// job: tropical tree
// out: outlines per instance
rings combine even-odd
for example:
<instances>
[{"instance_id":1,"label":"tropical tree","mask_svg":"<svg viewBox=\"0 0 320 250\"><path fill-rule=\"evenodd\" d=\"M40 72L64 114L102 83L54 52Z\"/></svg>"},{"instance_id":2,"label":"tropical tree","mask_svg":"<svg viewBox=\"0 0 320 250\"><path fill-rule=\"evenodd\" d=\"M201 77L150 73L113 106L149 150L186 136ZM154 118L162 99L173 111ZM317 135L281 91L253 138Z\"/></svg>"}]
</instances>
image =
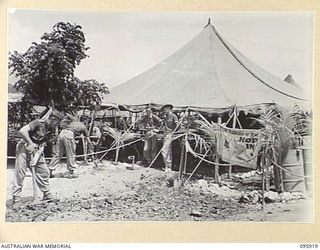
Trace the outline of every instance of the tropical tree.
<instances>
[{"instance_id":1,"label":"tropical tree","mask_svg":"<svg viewBox=\"0 0 320 250\"><path fill-rule=\"evenodd\" d=\"M74 102L74 106L86 108L90 109L94 109L94 107L100 104L101 104L102 100L103 99L102 94L107 94L109 93L108 88L107 88L105 83L101 83L94 79L87 80L81 81L80 79L76 78L75 79L75 83L76 87L75 92L76 101Z\"/></svg>"},{"instance_id":2,"label":"tropical tree","mask_svg":"<svg viewBox=\"0 0 320 250\"><path fill-rule=\"evenodd\" d=\"M84 59L89 56L86 53L89 48L85 46L85 36L80 25L62 22L60 22L53 26L53 31L49 33L44 33L41 37L41 43L34 42L25 53L19 53L15 51L9 55L9 68L18 80L15 83L15 88L24 94L22 100L34 104L71 107L84 103L82 99L85 94L85 104L90 103L95 104L101 102L101 98L98 92L107 93L108 89L105 85L93 80L82 81L74 76L74 70L80 63Z\"/></svg>"}]
</instances>

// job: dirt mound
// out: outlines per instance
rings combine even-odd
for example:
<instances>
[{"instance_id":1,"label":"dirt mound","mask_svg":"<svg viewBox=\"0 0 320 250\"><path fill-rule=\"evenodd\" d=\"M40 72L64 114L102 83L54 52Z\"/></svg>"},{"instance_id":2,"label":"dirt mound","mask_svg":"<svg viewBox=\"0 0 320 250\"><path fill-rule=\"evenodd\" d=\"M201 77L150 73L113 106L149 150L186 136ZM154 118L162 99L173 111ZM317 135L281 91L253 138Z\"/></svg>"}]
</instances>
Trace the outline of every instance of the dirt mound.
<instances>
[{"instance_id":1,"label":"dirt mound","mask_svg":"<svg viewBox=\"0 0 320 250\"><path fill-rule=\"evenodd\" d=\"M53 194L61 199L59 203L45 203L34 205L24 202L20 207L13 207L11 197L7 197L6 221L15 222L66 221L181 221L204 220L208 221L231 220L264 220L262 208L258 201L255 205L251 202L240 203L239 199L243 193L252 191L245 186L241 186L241 183L233 180L223 180L218 186L211 177L197 177L188 182L184 180L181 185L175 185L178 174L174 172L168 173L152 168L148 169L135 165L132 171L127 169L127 164L120 164L116 166L108 162L104 162L97 168L92 164L79 167L80 178L70 180L63 177L66 170L63 166L57 172L58 177L50 180ZM292 208L287 208L287 203L274 203L266 205L265 209L281 210L281 215L289 214ZM32 183L31 178L27 176L23 193L25 197L32 198ZM12 180L13 170L8 170L8 181ZM290 195L284 194L282 200L293 200ZM274 219L269 213L268 221ZM289 218L297 219L297 215ZM6 194L10 194L9 187ZM286 213L282 211L285 206Z\"/></svg>"}]
</instances>

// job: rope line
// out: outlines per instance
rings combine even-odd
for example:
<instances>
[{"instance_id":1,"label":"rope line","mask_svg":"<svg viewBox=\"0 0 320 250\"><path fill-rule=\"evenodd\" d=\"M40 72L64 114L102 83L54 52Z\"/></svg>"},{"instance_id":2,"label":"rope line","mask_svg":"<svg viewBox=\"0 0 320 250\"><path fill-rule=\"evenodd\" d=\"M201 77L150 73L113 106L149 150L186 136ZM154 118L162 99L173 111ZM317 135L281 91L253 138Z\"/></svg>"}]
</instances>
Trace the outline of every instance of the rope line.
<instances>
[{"instance_id":1,"label":"rope line","mask_svg":"<svg viewBox=\"0 0 320 250\"><path fill-rule=\"evenodd\" d=\"M308 176L296 174L290 171L289 171L286 169L277 164L276 162L272 160L272 162L274 165L275 166L279 168L285 172L292 175L297 177L308 178L312 178L312 176Z\"/></svg>"},{"instance_id":2,"label":"rope line","mask_svg":"<svg viewBox=\"0 0 320 250\"><path fill-rule=\"evenodd\" d=\"M138 139L129 143L112 148L105 150L100 151L87 154L86 155L88 156L104 153L114 150L119 149L123 147L128 146L142 140L142 138ZM7 156L7 159L16 159L16 157L14 156ZM85 156L85 154L81 154L83 155L76 155L76 158ZM49 160L53 158L54 157L48 157L44 159ZM66 157L62 157L62 159L66 159Z\"/></svg>"},{"instance_id":3,"label":"rope line","mask_svg":"<svg viewBox=\"0 0 320 250\"><path fill-rule=\"evenodd\" d=\"M210 150L210 148L209 148L204 155L200 160L192 172L189 176L187 180L186 181L187 183L190 179L194 174L200 165L203 160L206 156L207 154Z\"/></svg>"}]
</instances>

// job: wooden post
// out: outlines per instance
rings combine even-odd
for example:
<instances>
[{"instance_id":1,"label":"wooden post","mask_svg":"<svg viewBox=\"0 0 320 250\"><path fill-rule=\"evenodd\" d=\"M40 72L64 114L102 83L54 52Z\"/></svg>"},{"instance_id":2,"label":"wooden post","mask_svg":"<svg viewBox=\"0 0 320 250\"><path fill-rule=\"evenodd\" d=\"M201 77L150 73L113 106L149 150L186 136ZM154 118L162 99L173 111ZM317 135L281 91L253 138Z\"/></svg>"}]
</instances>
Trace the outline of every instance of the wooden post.
<instances>
[{"instance_id":1,"label":"wooden post","mask_svg":"<svg viewBox=\"0 0 320 250\"><path fill-rule=\"evenodd\" d=\"M264 209L265 200L264 199L265 182L265 170L264 172L265 168L265 155L264 151L262 152L261 163L262 179L262 202L261 200L262 204L262 209Z\"/></svg>"},{"instance_id":2,"label":"wooden post","mask_svg":"<svg viewBox=\"0 0 320 250\"><path fill-rule=\"evenodd\" d=\"M85 166L86 165L88 164L87 153L87 145L86 141L83 136L83 135L81 136L83 147L84 161Z\"/></svg>"},{"instance_id":3,"label":"wooden post","mask_svg":"<svg viewBox=\"0 0 320 250\"><path fill-rule=\"evenodd\" d=\"M263 157L262 161L264 162L263 166L266 168L265 181L266 181L265 186L266 191L270 191L270 174L271 176L270 169L272 161L272 160L269 154L264 151L263 152ZM275 188L277 192L278 181L278 177L277 179L275 175ZM274 167L274 171L275 169L277 167Z\"/></svg>"},{"instance_id":4,"label":"wooden post","mask_svg":"<svg viewBox=\"0 0 320 250\"><path fill-rule=\"evenodd\" d=\"M182 179L183 171L184 164L185 150L185 142L183 137L181 140L181 153L180 157L179 172L178 179L180 180Z\"/></svg>"},{"instance_id":5,"label":"wooden post","mask_svg":"<svg viewBox=\"0 0 320 250\"><path fill-rule=\"evenodd\" d=\"M93 125L95 117L96 112L95 109L91 112L91 121L88 132L89 134L90 136L91 134Z\"/></svg>"},{"instance_id":6,"label":"wooden post","mask_svg":"<svg viewBox=\"0 0 320 250\"><path fill-rule=\"evenodd\" d=\"M283 188L282 182L281 171L274 163L273 169L275 184L275 188L276 192L282 192ZM281 160L281 156L280 154L279 159L276 159L275 154L274 156L274 152L271 156L270 154L269 157L271 162L272 160L276 163L280 165Z\"/></svg>"},{"instance_id":7,"label":"wooden post","mask_svg":"<svg viewBox=\"0 0 320 250\"><path fill-rule=\"evenodd\" d=\"M119 143L115 143L116 147L116 153L115 160L114 164L117 165L118 165L118 161L120 146L119 148L120 144Z\"/></svg>"},{"instance_id":8,"label":"wooden post","mask_svg":"<svg viewBox=\"0 0 320 250\"><path fill-rule=\"evenodd\" d=\"M117 113L116 115L116 110L113 109L112 111L115 122L115 129L117 129L118 125L117 116L116 118Z\"/></svg>"},{"instance_id":9,"label":"wooden post","mask_svg":"<svg viewBox=\"0 0 320 250\"><path fill-rule=\"evenodd\" d=\"M218 183L219 181L219 164L220 160L217 150L216 152L216 159L215 163L216 162L215 166L214 175L215 182ZM221 138L220 131L221 117L218 117L218 122L219 126L217 140L217 146L219 145L220 141L220 136Z\"/></svg>"},{"instance_id":10,"label":"wooden post","mask_svg":"<svg viewBox=\"0 0 320 250\"><path fill-rule=\"evenodd\" d=\"M266 158L267 162L265 168L266 169L265 178L265 187L266 191L270 191L270 177L269 170L270 164L269 166L269 162Z\"/></svg>"},{"instance_id":11,"label":"wooden post","mask_svg":"<svg viewBox=\"0 0 320 250\"><path fill-rule=\"evenodd\" d=\"M186 174L187 172L187 159L188 155L187 151L185 151L184 160L183 174Z\"/></svg>"},{"instance_id":12,"label":"wooden post","mask_svg":"<svg viewBox=\"0 0 320 250\"><path fill-rule=\"evenodd\" d=\"M231 127L236 128L237 116L236 112L237 112L236 106L235 108L234 106L233 117L233 126Z\"/></svg>"},{"instance_id":13,"label":"wooden post","mask_svg":"<svg viewBox=\"0 0 320 250\"><path fill-rule=\"evenodd\" d=\"M236 128L237 116L237 109L235 105L233 115L233 126L231 127ZM232 176L232 165L230 164L228 171L228 178L231 178Z\"/></svg>"},{"instance_id":14,"label":"wooden post","mask_svg":"<svg viewBox=\"0 0 320 250\"><path fill-rule=\"evenodd\" d=\"M264 208L265 201L264 198L265 182L265 179L264 166L262 169L262 208Z\"/></svg>"},{"instance_id":15,"label":"wooden post","mask_svg":"<svg viewBox=\"0 0 320 250\"><path fill-rule=\"evenodd\" d=\"M276 168L278 169L279 185L279 192L283 192L284 188L283 187L283 183L282 172L277 166ZM278 164L281 165L282 160L281 153L279 156Z\"/></svg>"},{"instance_id":16,"label":"wooden post","mask_svg":"<svg viewBox=\"0 0 320 250\"><path fill-rule=\"evenodd\" d=\"M187 126L185 140L185 145L188 141L188 134L190 126L190 111L188 108L188 113ZM188 154L186 150L186 144L185 146L185 152L184 159L183 174L186 174L187 170L186 172L187 164L187 160Z\"/></svg>"},{"instance_id":17,"label":"wooden post","mask_svg":"<svg viewBox=\"0 0 320 250\"><path fill-rule=\"evenodd\" d=\"M232 166L230 163L228 170L228 178L231 178L232 176Z\"/></svg>"}]
</instances>

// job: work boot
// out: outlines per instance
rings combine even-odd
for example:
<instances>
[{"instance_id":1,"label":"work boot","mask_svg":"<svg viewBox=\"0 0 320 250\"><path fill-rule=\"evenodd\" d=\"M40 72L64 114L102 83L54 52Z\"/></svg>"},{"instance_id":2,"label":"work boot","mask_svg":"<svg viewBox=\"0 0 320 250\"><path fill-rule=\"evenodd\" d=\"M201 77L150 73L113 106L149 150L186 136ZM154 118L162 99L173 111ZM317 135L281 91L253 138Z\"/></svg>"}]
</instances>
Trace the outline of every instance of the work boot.
<instances>
[{"instance_id":1,"label":"work boot","mask_svg":"<svg viewBox=\"0 0 320 250\"><path fill-rule=\"evenodd\" d=\"M22 204L20 198L18 199L13 199L12 205L12 209L15 211L19 210L22 206Z\"/></svg>"},{"instance_id":2,"label":"work boot","mask_svg":"<svg viewBox=\"0 0 320 250\"><path fill-rule=\"evenodd\" d=\"M165 173L169 173L173 171L172 170L170 167L166 167L164 171Z\"/></svg>"},{"instance_id":3,"label":"work boot","mask_svg":"<svg viewBox=\"0 0 320 250\"><path fill-rule=\"evenodd\" d=\"M22 203L21 202L21 198L18 196L13 196L13 202L11 203L16 204Z\"/></svg>"},{"instance_id":4,"label":"work boot","mask_svg":"<svg viewBox=\"0 0 320 250\"><path fill-rule=\"evenodd\" d=\"M43 201L45 201L49 203L55 203L59 201L59 199L54 197L53 195L49 193L50 194L44 194L43 199Z\"/></svg>"},{"instance_id":5,"label":"work boot","mask_svg":"<svg viewBox=\"0 0 320 250\"><path fill-rule=\"evenodd\" d=\"M68 179L72 179L77 178L80 176L73 171L69 171L68 178Z\"/></svg>"}]
</instances>

